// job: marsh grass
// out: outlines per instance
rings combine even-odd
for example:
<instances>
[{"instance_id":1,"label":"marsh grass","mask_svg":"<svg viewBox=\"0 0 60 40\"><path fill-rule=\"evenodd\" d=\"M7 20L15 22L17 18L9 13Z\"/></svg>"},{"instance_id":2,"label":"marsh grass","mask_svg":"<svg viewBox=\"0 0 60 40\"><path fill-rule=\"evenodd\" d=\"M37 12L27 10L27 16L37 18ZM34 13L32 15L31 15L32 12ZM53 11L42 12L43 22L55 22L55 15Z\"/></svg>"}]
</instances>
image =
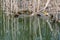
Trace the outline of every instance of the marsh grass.
<instances>
[{"instance_id":1,"label":"marsh grass","mask_svg":"<svg viewBox=\"0 0 60 40\"><path fill-rule=\"evenodd\" d=\"M45 21L43 20L45 19L41 19L41 18L36 16L32 17L20 18L15 18L12 16L9 17L11 18L7 17L5 16L7 15L3 15L3 20L0 20L3 21L3 24L2 23L2 22L1 22L0 26L1 24L2 26L0 28L1 28L0 31L1 31L0 36L1 34L0 39L5 40L56 40L60 38L58 37L59 35L56 31L52 32L51 31L47 22ZM55 25L53 25L54 27L53 27L54 31L56 28L54 28L55 27ZM1 18L2 18L2 17L1 16ZM58 28L58 30L59 30L59 29Z\"/></svg>"},{"instance_id":2,"label":"marsh grass","mask_svg":"<svg viewBox=\"0 0 60 40\"><path fill-rule=\"evenodd\" d=\"M60 40L60 23L56 23L52 24L51 22L51 24L53 31L51 31L48 24L44 18L41 18L36 16L30 17L26 17L22 16L22 18L18 17L20 18L14 18L14 16L12 15L8 16L1 10L0 11L0 40ZM1 6L0 8L1 9Z\"/></svg>"}]
</instances>

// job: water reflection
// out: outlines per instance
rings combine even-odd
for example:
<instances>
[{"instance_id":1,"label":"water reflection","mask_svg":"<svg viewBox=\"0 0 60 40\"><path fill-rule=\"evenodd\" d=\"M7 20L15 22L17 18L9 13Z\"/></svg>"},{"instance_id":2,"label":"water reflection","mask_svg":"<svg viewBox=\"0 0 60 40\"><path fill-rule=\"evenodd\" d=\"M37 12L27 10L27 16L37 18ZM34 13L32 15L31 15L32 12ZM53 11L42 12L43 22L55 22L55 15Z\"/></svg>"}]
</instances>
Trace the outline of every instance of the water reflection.
<instances>
[{"instance_id":1,"label":"water reflection","mask_svg":"<svg viewBox=\"0 0 60 40\"><path fill-rule=\"evenodd\" d=\"M0 20L1 24L0 25L0 40L60 40L59 36L60 38L60 32L58 31L60 31L58 26L54 25L53 25L52 29L53 27L53 32L51 31L48 24L45 20L40 18L41 17L33 17L19 18L13 18L13 16L8 17L5 15L3 15L3 19L1 18L0 19L1 19L3 20ZM10 18L10 19L9 20L9 18ZM3 21L3 24L2 22ZM58 28L57 29L57 27L58 27Z\"/></svg>"}]
</instances>

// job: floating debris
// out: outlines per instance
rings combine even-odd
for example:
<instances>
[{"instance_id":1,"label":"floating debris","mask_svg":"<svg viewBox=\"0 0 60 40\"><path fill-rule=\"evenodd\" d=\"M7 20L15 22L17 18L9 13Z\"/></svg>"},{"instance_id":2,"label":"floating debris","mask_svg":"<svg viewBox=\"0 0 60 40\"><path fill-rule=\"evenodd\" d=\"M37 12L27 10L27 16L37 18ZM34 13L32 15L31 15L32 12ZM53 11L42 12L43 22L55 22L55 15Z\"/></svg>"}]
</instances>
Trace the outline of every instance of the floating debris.
<instances>
[{"instance_id":1,"label":"floating debris","mask_svg":"<svg viewBox=\"0 0 60 40\"><path fill-rule=\"evenodd\" d=\"M42 15L38 14L36 15L39 17Z\"/></svg>"},{"instance_id":2,"label":"floating debris","mask_svg":"<svg viewBox=\"0 0 60 40\"><path fill-rule=\"evenodd\" d=\"M20 16L17 14L14 15L15 19L16 18Z\"/></svg>"}]
</instances>

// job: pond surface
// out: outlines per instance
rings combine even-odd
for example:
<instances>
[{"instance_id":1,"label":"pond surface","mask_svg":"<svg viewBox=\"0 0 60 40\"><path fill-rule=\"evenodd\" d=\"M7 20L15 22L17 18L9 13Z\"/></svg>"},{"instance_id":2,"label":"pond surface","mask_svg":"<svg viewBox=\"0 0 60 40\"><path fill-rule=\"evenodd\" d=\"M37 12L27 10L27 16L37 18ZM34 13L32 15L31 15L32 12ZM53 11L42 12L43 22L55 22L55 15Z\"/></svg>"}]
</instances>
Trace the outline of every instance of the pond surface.
<instances>
[{"instance_id":1,"label":"pond surface","mask_svg":"<svg viewBox=\"0 0 60 40\"><path fill-rule=\"evenodd\" d=\"M51 23L51 25L53 30L52 32L47 22L45 22L47 21L42 18L36 16L32 17L27 17L23 18L25 17L21 18L15 18L12 16L8 16L10 17L6 16L0 9L0 40L60 40L60 23Z\"/></svg>"}]
</instances>

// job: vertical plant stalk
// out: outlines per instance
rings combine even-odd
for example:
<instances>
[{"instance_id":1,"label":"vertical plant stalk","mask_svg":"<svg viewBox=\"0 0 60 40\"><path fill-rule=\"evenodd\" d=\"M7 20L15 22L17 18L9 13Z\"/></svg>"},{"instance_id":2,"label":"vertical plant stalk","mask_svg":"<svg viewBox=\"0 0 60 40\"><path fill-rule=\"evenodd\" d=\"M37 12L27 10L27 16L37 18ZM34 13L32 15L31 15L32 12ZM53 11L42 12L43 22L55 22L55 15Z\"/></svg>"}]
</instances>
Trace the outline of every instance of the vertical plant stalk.
<instances>
[{"instance_id":1,"label":"vertical plant stalk","mask_svg":"<svg viewBox=\"0 0 60 40\"><path fill-rule=\"evenodd\" d=\"M37 11L38 13L40 9L40 2L42 1L38 0L38 4Z\"/></svg>"},{"instance_id":2,"label":"vertical plant stalk","mask_svg":"<svg viewBox=\"0 0 60 40\"><path fill-rule=\"evenodd\" d=\"M6 29L7 33L8 38L9 36L8 40L10 39L10 35L9 24L9 16L7 17L6 18L7 30Z\"/></svg>"},{"instance_id":3,"label":"vertical plant stalk","mask_svg":"<svg viewBox=\"0 0 60 40\"><path fill-rule=\"evenodd\" d=\"M3 21L5 21L3 13L3 4L4 0L0 0L0 6L1 4L0 9L0 10L1 22L1 27L0 25L1 29L1 34L0 35L4 36L2 35L5 35L5 22ZM3 40L4 40L4 38L0 39ZM1 37L1 36L0 36L0 37Z\"/></svg>"},{"instance_id":4,"label":"vertical plant stalk","mask_svg":"<svg viewBox=\"0 0 60 40\"><path fill-rule=\"evenodd\" d=\"M37 36L37 31L38 25L37 20L38 22L37 17L38 16L34 16L33 27L33 40L36 40Z\"/></svg>"},{"instance_id":5,"label":"vertical plant stalk","mask_svg":"<svg viewBox=\"0 0 60 40\"><path fill-rule=\"evenodd\" d=\"M16 22L17 22L16 18L14 18L14 34L13 32L14 36L14 40L16 40L17 35L16 34L17 30L17 26Z\"/></svg>"},{"instance_id":6,"label":"vertical plant stalk","mask_svg":"<svg viewBox=\"0 0 60 40\"><path fill-rule=\"evenodd\" d=\"M17 28L16 33L16 37L17 39L15 40L18 40L18 35L19 31L19 27L18 23L19 25L18 19L17 17L17 27L16 25Z\"/></svg>"},{"instance_id":7,"label":"vertical plant stalk","mask_svg":"<svg viewBox=\"0 0 60 40\"><path fill-rule=\"evenodd\" d=\"M35 8L36 4L36 0L33 0L33 4L32 2L33 6L33 13L31 15L32 17L35 13L36 6Z\"/></svg>"},{"instance_id":8,"label":"vertical plant stalk","mask_svg":"<svg viewBox=\"0 0 60 40\"><path fill-rule=\"evenodd\" d=\"M24 23L22 24L24 25L23 28L24 33L23 31L24 37L23 35L23 40L25 39L25 34L24 34L26 30L26 18L24 16ZM27 23L27 25L28 25L28 24ZM28 28L29 28L29 27L28 26ZM27 39L28 39L28 38L27 37Z\"/></svg>"},{"instance_id":9,"label":"vertical plant stalk","mask_svg":"<svg viewBox=\"0 0 60 40\"><path fill-rule=\"evenodd\" d=\"M40 40L42 40L42 36L41 31L40 21L38 17L38 22L39 30Z\"/></svg>"},{"instance_id":10,"label":"vertical plant stalk","mask_svg":"<svg viewBox=\"0 0 60 40\"><path fill-rule=\"evenodd\" d=\"M52 33L53 31L52 27L49 21L47 19L47 22L51 31Z\"/></svg>"},{"instance_id":11,"label":"vertical plant stalk","mask_svg":"<svg viewBox=\"0 0 60 40\"><path fill-rule=\"evenodd\" d=\"M35 23L36 19L35 18L37 17L34 17L33 29L33 40L36 40L36 24ZM36 0L33 0L33 10L32 17L35 13L36 15L35 11L36 7L35 8L36 4Z\"/></svg>"},{"instance_id":12,"label":"vertical plant stalk","mask_svg":"<svg viewBox=\"0 0 60 40\"><path fill-rule=\"evenodd\" d=\"M6 30L5 27L5 16L3 12L2 10L2 18L3 17L2 21L4 30L4 34ZM5 0L2 0L2 9L3 10L5 9L3 8L5 5L3 7L4 1Z\"/></svg>"},{"instance_id":13,"label":"vertical plant stalk","mask_svg":"<svg viewBox=\"0 0 60 40\"><path fill-rule=\"evenodd\" d=\"M10 15L10 21L11 33L11 40L14 40L14 16ZM10 11L11 10L10 14L12 14L13 6L12 8L13 3L12 5L13 2L11 1L15 1L13 0L11 0L10 4L11 3L10 6L11 4L10 9L11 7Z\"/></svg>"},{"instance_id":14,"label":"vertical plant stalk","mask_svg":"<svg viewBox=\"0 0 60 40\"><path fill-rule=\"evenodd\" d=\"M31 38L32 32L31 34L32 28L31 30L32 26L31 24L32 22L32 17L30 17L29 22L30 20L29 24L30 32L29 31L30 36L29 40L33 40Z\"/></svg>"},{"instance_id":15,"label":"vertical plant stalk","mask_svg":"<svg viewBox=\"0 0 60 40\"><path fill-rule=\"evenodd\" d=\"M11 33L12 40L14 40L14 20L13 16L10 16L10 21Z\"/></svg>"}]
</instances>

